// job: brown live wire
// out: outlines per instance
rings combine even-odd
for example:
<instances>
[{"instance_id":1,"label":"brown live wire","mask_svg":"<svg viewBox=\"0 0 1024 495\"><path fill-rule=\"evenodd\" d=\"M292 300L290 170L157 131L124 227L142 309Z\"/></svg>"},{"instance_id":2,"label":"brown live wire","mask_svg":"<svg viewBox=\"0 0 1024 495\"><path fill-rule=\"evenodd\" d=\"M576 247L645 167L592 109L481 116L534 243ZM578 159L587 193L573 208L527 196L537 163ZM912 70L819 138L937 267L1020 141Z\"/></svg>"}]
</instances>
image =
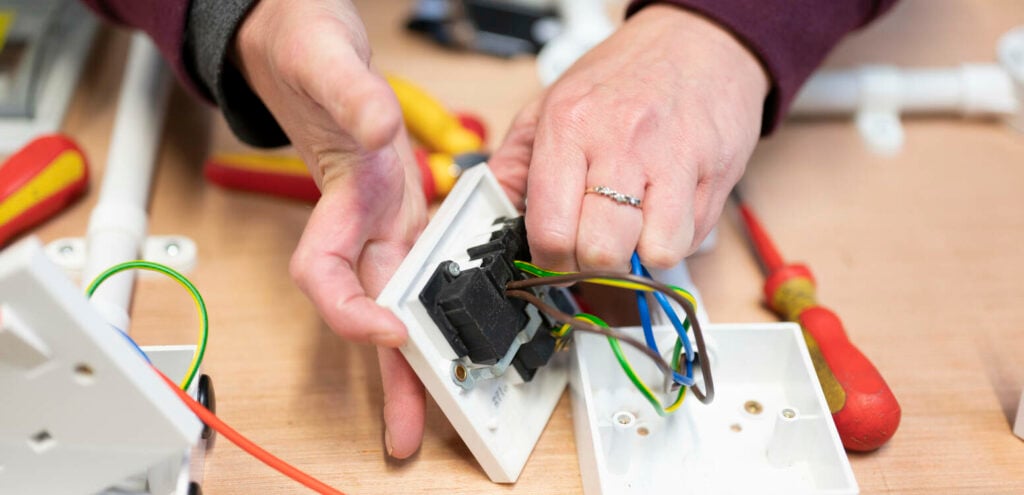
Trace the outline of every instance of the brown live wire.
<instances>
[{"instance_id":1,"label":"brown live wire","mask_svg":"<svg viewBox=\"0 0 1024 495\"><path fill-rule=\"evenodd\" d=\"M643 286L662 293L679 304L692 325L699 355L699 363L706 390L703 390L695 384L690 387L695 397L703 403L707 404L712 402L714 397L714 384L702 329L693 304L666 285L651 279L635 275L609 271L588 271L526 279L509 282L506 286L506 295L528 301L542 311L561 323L569 325L577 330L614 337L640 350L650 357L662 372L666 373L671 381L672 368L664 359L638 340L588 322L581 321L547 304L531 293L522 289L545 286L572 284L582 282L587 283L587 279L612 279Z\"/></svg>"}]
</instances>

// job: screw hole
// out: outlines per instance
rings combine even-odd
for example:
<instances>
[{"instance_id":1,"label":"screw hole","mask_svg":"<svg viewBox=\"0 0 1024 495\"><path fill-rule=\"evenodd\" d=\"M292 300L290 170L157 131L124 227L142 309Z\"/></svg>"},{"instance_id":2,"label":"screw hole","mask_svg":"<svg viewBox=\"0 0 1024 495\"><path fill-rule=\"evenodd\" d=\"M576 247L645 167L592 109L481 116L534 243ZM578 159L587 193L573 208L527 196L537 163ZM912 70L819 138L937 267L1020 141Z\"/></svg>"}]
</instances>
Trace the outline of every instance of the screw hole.
<instances>
[{"instance_id":1,"label":"screw hole","mask_svg":"<svg viewBox=\"0 0 1024 495\"><path fill-rule=\"evenodd\" d=\"M614 415L614 420L616 424L623 426L628 426L632 424L635 419L634 415L628 412L619 412Z\"/></svg>"},{"instance_id":2,"label":"screw hole","mask_svg":"<svg viewBox=\"0 0 1024 495\"><path fill-rule=\"evenodd\" d=\"M91 366L85 363L79 363L74 368L74 377L77 382L82 385L92 385L95 381L95 371Z\"/></svg>"},{"instance_id":3,"label":"screw hole","mask_svg":"<svg viewBox=\"0 0 1024 495\"><path fill-rule=\"evenodd\" d=\"M637 434L642 437L647 437L650 433L650 432L648 428L644 426L642 426L637 428Z\"/></svg>"},{"instance_id":4,"label":"screw hole","mask_svg":"<svg viewBox=\"0 0 1024 495\"><path fill-rule=\"evenodd\" d=\"M744 409L747 413L755 415L761 414L763 412L763 408L762 404L757 401L753 400L748 400L744 405Z\"/></svg>"},{"instance_id":5,"label":"screw hole","mask_svg":"<svg viewBox=\"0 0 1024 495\"><path fill-rule=\"evenodd\" d=\"M735 423L731 425L730 426L730 430L734 432L740 432L742 431L742 427L739 423Z\"/></svg>"},{"instance_id":6,"label":"screw hole","mask_svg":"<svg viewBox=\"0 0 1024 495\"><path fill-rule=\"evenodd\" d=\"M29 437L28 441L29 445L35 452L40 454L52 448L56 445L56 441L50 432L44 429L43 429Z\"/></svg>"},{"instance_id":7,"label":"screw hole","mask_svg":"<svg viewBox=\"0 0 1024 495\"><path fill-rule=\"evenodd\" d=\"M792 409L788 408L781 410L781 412L782 416L788 419L792 419L796 417L797 415L796 411Z\"/></svg>"}]
</instances>

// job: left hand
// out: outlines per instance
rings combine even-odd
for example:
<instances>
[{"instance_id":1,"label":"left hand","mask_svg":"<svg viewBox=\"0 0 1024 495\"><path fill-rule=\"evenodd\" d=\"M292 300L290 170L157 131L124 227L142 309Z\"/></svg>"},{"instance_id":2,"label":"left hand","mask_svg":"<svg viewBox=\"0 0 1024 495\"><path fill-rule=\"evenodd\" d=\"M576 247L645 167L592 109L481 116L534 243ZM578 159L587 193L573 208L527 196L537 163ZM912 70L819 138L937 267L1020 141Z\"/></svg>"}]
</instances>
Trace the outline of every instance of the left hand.
<instances>
[{"instance_id":1,"label":"left hand","mask_svg":"<svg viewBox=\"0 0 1024 495\"><path fill-rule=\"evenodd\" d=\"M397 458L409 457L419 448L424 426L425 397L423 387L396 347L407 340L407 331L397 317L374 301L412 246L426 222L426 209L418 170L402 124L401 109L389 85L370 66L370 49L364 27L351 0L260 0L243 22L235 41L236 62L247 81L271 111L307 165L322 192L289 264L294 280L314 304L326 323L344 339L377 344L384 394L385 445L389 454Z\"/></svg>"},{"instance_id":2,"label":"left hand","mask_svg":"<svg viewBox=\"0 0 1024 495\"><path fill-rule=\"evenodd\" d=\"M763 102L769 88L767 77L755 56L723 28L704 18L672 5L651 5L632 17L617 32L578 61L542 97L523 110L489 163L509 195L522 208L527 197L526 223L534 263L560 272L593 269L624 270L634 249L644 262L654 267L669 268L694 251L716 223L730 191L741 176L760 134ZM642 210L584 191L596 186L604 186L643 199Z\"/></svg>"}]
</instances>

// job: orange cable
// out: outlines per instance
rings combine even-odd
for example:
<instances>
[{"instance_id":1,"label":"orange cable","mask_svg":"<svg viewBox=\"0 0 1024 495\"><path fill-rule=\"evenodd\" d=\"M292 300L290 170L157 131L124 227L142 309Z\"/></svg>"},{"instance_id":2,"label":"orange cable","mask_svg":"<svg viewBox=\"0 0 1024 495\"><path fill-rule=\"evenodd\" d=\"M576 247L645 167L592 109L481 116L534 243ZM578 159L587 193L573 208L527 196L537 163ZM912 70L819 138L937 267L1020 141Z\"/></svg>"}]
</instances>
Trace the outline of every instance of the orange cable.
<instances>
[{"instance_id":1,"label":"orange cable","mask_svg":"<svg viewBox=\"0 0 1024 495\"><path fill-rule=\"evenodd\" d=\"M327 495L345 495L344 493L331 487L317 479L282 460L259 446L231 427L184 391L162 373L154 367L153 368L167 384L183 401L201 421L226 438L240 448L265 464L320 494Z\"/></svg>"}]
</instances>

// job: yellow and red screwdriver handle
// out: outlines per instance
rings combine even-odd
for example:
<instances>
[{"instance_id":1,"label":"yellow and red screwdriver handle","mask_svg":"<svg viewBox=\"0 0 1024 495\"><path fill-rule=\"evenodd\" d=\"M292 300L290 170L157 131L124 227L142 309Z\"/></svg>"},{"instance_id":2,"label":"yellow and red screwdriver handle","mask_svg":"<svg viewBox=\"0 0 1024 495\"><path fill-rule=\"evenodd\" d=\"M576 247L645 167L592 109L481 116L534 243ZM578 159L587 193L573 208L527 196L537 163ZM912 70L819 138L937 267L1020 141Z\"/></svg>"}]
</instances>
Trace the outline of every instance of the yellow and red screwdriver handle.
<instances>
[{"instance_id":1,"label":"yellow and red screwdriver handle","mask_svg":"<svg viewBox=\"0 0 1024 495\"><path fill-rule=\"evenodd\" d=\"M88 186L88 168L84 153L71 139L60 135L47 135L34 140L6 160L0 167L0 246L4 245L16 235L40 223L61 210L80 195Z\"/></svg>"},{"instance_id":2,"label":"yellow and red screwdriver handle","mask_svg":"<svg viewBox=\"0 0 1024 495\"><path fill-rule=\"evenodd\" d=\"M211 182L228 189L241 190L266 194L314 203L320 198L320 191L303 161L299 157L272 155L248 154L218 154L209 158L204 165L204 176Z\"/></svg>"},{"instance_id":3,"label":"yellow and red screwdriver handle","mask_svg":"<svg viewBox=\"0 0 1024 495\"><path fill-rule=\"evenodd\" d=\"M733 194L751 242L767 276L764 288L766 300L771 308L784 319L800 323L841 440L846 448L853 451L872 451L882 446L894 435L901 418L901 409L894 395L877 369L848 338L841 321L834 312L818 304L815 291L815 280L806 265L785 263L768 235L752 211L737 194Z\"/></svg>"}]
</instances>

